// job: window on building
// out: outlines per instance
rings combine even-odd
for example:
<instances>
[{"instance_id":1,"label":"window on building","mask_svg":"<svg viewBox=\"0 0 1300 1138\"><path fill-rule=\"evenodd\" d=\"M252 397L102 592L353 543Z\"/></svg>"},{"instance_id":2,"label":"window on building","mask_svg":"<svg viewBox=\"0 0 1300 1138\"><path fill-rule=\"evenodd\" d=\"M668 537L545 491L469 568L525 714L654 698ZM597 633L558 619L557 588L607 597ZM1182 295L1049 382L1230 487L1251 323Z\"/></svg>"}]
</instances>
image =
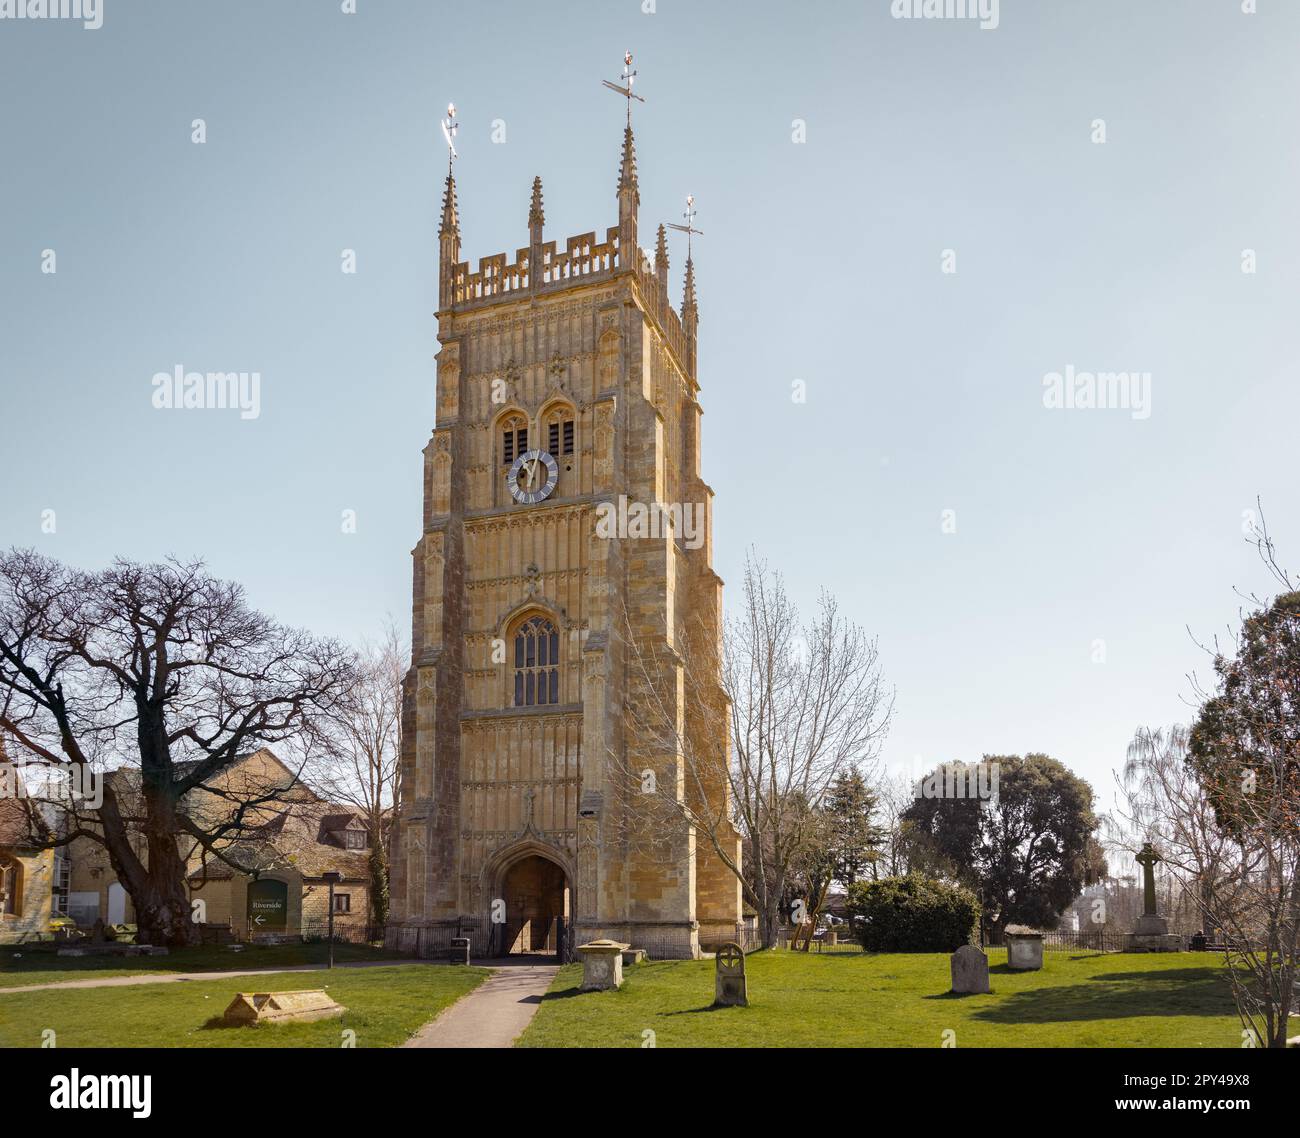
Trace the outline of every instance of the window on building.
<instances>
[{"instance_id":1,"label":"window on building","mask_svg":"<svg viewBox=\"0 0 1300 1138\"><path fill-rule=\"evenodd\" d=\"M559 640L555 624L539 616L531 618L521 625L515 635L514 707L522 707L559 704Z\"/></svg>"},{"instance_id":2,"label":"window on building","mask_svg":"<svg viewBox=\"0 0 1300 1138\"><path fill-rule=\"evenodd\" d=\"M21 864L16 860L0 860L0 916L21 916L21 901L22 871Z\"/></svg>"},{"instance_id":3,"label":"window on building","mask_svg":"<svg viewBox=\"0 0 1300 1138\"><path fill-rule=\"evenodd\" d=\"M568 412L557 412L548 419L548 452L555 456L573 455L575 446L575 431L574 420L568 416Z\"/></svg>"},{"instance_id":4,"label":"window on building","mask_svg":"<svg viewBox=\"0 0 1300 1138\"><path fill-rule=\"evenodd\" d=\"M350 894L342 893L335 893L334 898L334 913L350 913Z\"/></svg>"},{"instance_id":5,"label":"window on building","mask_svg":"<svg viewBox=\"0 0 1300 1138\"><path fill-rule=\"evenodd\" d=\"M505 421L503 425L502 444L502 462L506 465L511 464L517 456L526 453L528 449L528 433L525 419L519 416L513 416Z\"/></svg>"},{"instance_id":6,"label":"window on building","mask_svg":"<svg viewBox=\"0 0 1300 1138\"><path fill-rule=\"evenodd\" d=\"M367 836L364 831L350 830L345 832L344 838L345 848L352 850L361 850L366 848L367 842Z\"/></svg>"}]
</instances>

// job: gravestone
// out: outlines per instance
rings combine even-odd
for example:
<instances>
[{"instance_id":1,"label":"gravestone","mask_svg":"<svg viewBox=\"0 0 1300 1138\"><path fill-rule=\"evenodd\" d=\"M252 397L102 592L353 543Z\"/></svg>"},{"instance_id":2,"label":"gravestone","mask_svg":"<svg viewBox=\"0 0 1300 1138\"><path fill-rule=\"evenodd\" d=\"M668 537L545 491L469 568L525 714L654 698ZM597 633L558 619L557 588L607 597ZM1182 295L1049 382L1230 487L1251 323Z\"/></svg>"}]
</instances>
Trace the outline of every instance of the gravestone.
<instances>
[{"instance_id":1,"label":"gravestone","mask_svg":"<svg viewBox=\"0 0 1300 1138\"><path fill-rule=\"evenodd\" d=\"M967 944L960 947L951 957L951 992L958 994L990 994L988 958L977 946Z\"/></svg>"},{"instance_id":2,"label":"gravestone","mask_svg":"<svg viewBox=\"0 0 1300 1138\"><path fill-rule=\"evenodd\" d=\"M579 991L615 990L621 986L623 953L632 946L605 938L601 938L576 947L583 959L583 978Z\"/></svg>"},{"instance_id":3,"label":"gravestone","mask_svg":"<svg viewBox=\"0 0 1300 1138\"><path fill-rule=\"evenodd\" d=\"M1154 867L1161 859L1149 841L1134 859L1144 869L1144 913L1138 920L1132 933L1127 934L1125 952L1156 952L1183 951L1183 938L1169 933L1167 920L1158 914L1154 873Z\"/></svg>"},{"instance_id":4,"label":"gravestone","mask_svg":"<svg viewBox=\"0 0 1300 1138\"><path fill-rule=\"evenodd\" d=\"M307 1022L340 1015L347 1009L335 1001L322 989L259 993L238 993L225 1011L223 1019L226 1024L243 1026L264 1023Z\"/></svg>"},{"instance_id":5,"label":"gravestone","mask_svg":"<svg viewBox=\"0 0 1300 1138\"><path fill-rule=\"evenodd\" d=\"M1008 966L1015 971L1041 970L1043 966L1044 939L1042 932L1025 926L1011 925L1005 928L1004 932L1008 953Z\"/></svg>"},{"instance_id":6,"label":"gravestone","mask_svg":"<svg viewBox=\"0 0 1300 1138\"><path fill-rule=\"evenodd\" d=\"M715 956L715 1006L747 1006L747 984L745 956L740 946L732 941L720 947Z\"/></svg>"}]
</instances>

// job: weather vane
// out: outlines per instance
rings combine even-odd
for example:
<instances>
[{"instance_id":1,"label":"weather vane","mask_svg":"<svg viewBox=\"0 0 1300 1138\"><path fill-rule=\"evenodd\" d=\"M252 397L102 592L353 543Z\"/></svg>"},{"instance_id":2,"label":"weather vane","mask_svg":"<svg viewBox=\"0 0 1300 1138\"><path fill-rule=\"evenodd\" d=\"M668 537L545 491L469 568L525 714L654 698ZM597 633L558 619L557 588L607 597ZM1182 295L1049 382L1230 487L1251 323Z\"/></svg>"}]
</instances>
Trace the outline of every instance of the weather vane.
<instances>
[{"instance_id":1,"label":"weather vane","mask_svg":"<svg viewBox=\"0 0 1300 1138\"><path fill-rule=\"evenodd\" d=\"M455 148L454 141L459 125L456 119L456 111L454 105L449 103L447 111L448 118L441 120L441 127L449 150L449 176L452 171L452 163L458 156Z\"/></svg>"},{"instance_id":2,"label":"weather vane","mask_svg":"<svg viewBox=\"0 0 1300 1138\"><path fill-rule=\"evenodd\" d=\"M701 230L694 228L693 223L697 213L694 207L694 196L688 194L686 201L687 208L683 215L687 224L683 225L668 222L668 228L686 233L688 240L688 260L691 256L691 239L694 234L703 235Z\"/></svg>"},{"instance_id":3,"label":"weather vane","mask_svg":"<svg viewBox=\"0 0 1300 1138\"><path fill-rule=\"evenodd\" d=\"M629 129L631 125L631 107L633 98L644 103L645 99L633 92L633 85L637 72L631 67L633 58L631 51L626 51L624 58L624 68L621 77L623 85L608 81L602 81L603 85L625 97L627 101L627 122Z\"/></svg>"}]
</instances>

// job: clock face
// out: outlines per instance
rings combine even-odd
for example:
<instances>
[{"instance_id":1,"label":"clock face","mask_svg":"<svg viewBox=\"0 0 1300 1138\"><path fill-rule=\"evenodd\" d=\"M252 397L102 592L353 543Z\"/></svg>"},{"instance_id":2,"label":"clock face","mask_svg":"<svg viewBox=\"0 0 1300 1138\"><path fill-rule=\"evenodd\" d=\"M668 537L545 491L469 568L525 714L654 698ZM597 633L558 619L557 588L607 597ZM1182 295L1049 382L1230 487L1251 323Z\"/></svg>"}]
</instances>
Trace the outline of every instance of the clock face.
<instances>
[{"instance_id":1,"label":"clock face","mask_svg":"<svg viewBox=\"0 0 1300 1138\"><path fill-rule=\"evenodd\" d=\"M534 504L545 500L554 490L558 480L558 466L553 457L545 451L532 450L519 455L512 464L507 475L507 485L514 499L521 504Z\"/></svg>"}]
</instances>

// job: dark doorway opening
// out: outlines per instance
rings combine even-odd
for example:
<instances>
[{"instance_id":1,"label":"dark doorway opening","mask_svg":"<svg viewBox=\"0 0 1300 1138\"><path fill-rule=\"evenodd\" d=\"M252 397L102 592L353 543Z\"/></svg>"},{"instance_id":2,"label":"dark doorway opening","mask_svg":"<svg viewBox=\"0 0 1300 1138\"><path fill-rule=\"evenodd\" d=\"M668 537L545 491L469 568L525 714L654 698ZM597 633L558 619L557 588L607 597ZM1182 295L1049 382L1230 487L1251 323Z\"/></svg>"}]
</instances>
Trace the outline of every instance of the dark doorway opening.
<instances>
[{"instance_id":1,"label":"dark doorway opening","mask_svg":"<svg viewBox=\"0 0 1300 1138\"><path fill-rule=\"evenodd\" d=\"M556 954L565 934L570 908L570 888L563 869L558 864L538 855L530 855L514 863L507 871L503 880L503 895L506 905L505 933L499 949L504 955L527 954Z\"/></svg>"}]
</instances>

